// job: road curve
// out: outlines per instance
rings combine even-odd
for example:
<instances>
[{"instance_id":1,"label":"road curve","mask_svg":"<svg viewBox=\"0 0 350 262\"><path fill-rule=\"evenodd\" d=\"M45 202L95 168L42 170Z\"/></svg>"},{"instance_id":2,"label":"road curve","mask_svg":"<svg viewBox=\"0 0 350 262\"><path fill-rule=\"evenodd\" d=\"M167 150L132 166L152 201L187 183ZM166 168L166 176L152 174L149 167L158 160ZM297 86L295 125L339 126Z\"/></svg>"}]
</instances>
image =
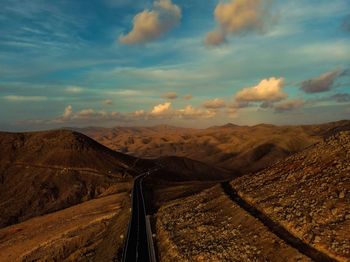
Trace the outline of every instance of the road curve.
<instances>
[{"instance_id":1,"label":"road curve","mask_svg":"<svg viewBox=\"0 0 350 262\"><path fill-rule=\"evenodd\" d=\"M140 261L145 262L155 262L156 260L155 256L151 230L149 224L148 218L146 215L145 203L142 188L142 183L144 178L148 175L152 173L152 170L145 173L136 177L134 183L132 194L132 212L129 224L128 232L125 244L122 261L125 262L136 262Z\"/></svg>"}]
</instances>

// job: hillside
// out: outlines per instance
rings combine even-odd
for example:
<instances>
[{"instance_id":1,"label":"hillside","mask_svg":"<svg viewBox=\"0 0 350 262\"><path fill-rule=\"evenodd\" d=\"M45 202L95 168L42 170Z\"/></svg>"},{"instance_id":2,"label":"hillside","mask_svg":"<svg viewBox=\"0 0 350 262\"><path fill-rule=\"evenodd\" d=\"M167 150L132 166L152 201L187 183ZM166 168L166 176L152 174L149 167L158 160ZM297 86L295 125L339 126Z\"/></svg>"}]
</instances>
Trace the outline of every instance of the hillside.
<instances>
[{"instance_id":1,"label":"hillside","mask_svg":"<svg viewBox=\"0 0 350 262\"><path fill-rule=\"evenodd\" d=\"M135 166L136 158L115 152L101 145L84 135L75 132L58 130L54 131L26 133L0 133L0 211L0 227L2 227L21 222L29 218L59 210L107 194L115 193L115 185L122 182L131 182L131 176L138 174Z\"/></svg>"},{"instance_id":2,"label":"hillside","mask_svg":"<svg viewBox=\"0 0 350 262\"><path fill-rule=\"evenodd\" d=\"M292 126L277 126L264 124L253 126L239 126L232 124L221 126L212 127L207 129L193 129L179 128L167 126L125 128L121 127L111 128L96 128L78 129L82 132L98 141L106 146L118 151L132 155L145 158L155 158L167 156L176 156L185 157L203 162L232 171L236 174L240 172L242 174L259 171L275 162L304 149L341 130L350 130L350 121L338 121L338 122L316 125Z\"/></svg>"},{"instance_id":3,"label":"hillside","mask_svg":"<svg viewBox=\"0 0 350 262\"><path fill-rule=\"evenodd\" d=\"M324 141L300 153L290 157L251 177L242 177L232 181L231 186L236 190L238 195L279 223L294 235L319 250L340 261L350 261L350 255L350 132L344 132L331 136Z\"/></svg>"},{"instance_id":4,"label":"hillside","mask_svg":"<svg viewBox=\"0 0 350 262\"><path fill-rule=\"evenodd\" d=\"M254 261L258 258L263 261L350 261L350 255L350 144L350 131L329 135L327 130L326 139L254 175L244 175L229 182L224 182L191 195L184 195L177 199L171 198L161 203L156 215L157 243L160 257L165 261L231 261Z\"/></svg>"}]
</instances>

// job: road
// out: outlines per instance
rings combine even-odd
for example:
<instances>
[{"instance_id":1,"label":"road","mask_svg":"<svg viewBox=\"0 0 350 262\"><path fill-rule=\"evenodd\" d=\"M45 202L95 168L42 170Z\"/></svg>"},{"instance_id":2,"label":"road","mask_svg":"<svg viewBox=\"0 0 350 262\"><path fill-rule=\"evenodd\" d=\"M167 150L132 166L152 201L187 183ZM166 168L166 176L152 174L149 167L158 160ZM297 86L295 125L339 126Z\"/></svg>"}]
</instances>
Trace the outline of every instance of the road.
<instances>
[{"instance_id":1,"label":"road","mask_svg":"<svg viewBox=\"0 0 350 262\"><path fill-rule=\"evenodd\" d=\"M155 256L151 230L148 218L146 212L144 197L142 187L142 183L144 178L157 170L152 170L154 171L149 171L136 177L134 181L134 185L132 193L132 211L131 218L129 224L128 233L125 244L122 262L135 262L139 261L146 262L156 262Z\"/></svg>"}]
</instances>

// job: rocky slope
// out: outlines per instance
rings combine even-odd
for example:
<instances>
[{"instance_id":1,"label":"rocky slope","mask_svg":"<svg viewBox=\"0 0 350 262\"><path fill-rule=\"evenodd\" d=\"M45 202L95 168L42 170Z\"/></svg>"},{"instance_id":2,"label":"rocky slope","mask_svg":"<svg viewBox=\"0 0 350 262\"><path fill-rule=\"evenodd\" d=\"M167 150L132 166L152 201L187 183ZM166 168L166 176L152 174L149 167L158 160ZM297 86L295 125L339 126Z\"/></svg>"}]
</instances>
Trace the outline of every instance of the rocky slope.
<instances>
[{"instance_id":1,"label":"rocky slope","mask_svg":"<svg viewBox=\"0 0 350 262\"><path fill-rule=\"evenodd\" d=\"M241 197L264 213L300 239L331 257L340 261L350 261L350 255L350 137L350 132L342 132L334 136L331 136L324 141L298 154L292 156L253 176L244 176L233 181L231 185Z\"/></svg>"},{"instance_id":2,"label":"rocky slope","mask_svg":"<svg viewBox=\"0 0 350 262\"><path fill-rule=\"evenodd\" d=\"M164 199L156 189L155 193L161 199L156 216L157 241L160 258L164 261L350 261L350 131L341 132L334 135L326 132L324 140L253 175L246 175L210 188L201 185L203 191L192 191L193 195L179 194L182 185L159 192L166 193Z\"/></svg>"},{"instance_id":3,"label":"rocky slope","mask_svg":"<svg viewBox=\"0 0 350 262\"><path fill-rule=\"evenodd\" d=\"M215 186L195 195L171 201L161 207L156 216L157 242L160 260L161 261L241 261L313 261L312 260L284 242L274 234L258 220L232 201L220 186Z\"/></svg>"}]
</instances>

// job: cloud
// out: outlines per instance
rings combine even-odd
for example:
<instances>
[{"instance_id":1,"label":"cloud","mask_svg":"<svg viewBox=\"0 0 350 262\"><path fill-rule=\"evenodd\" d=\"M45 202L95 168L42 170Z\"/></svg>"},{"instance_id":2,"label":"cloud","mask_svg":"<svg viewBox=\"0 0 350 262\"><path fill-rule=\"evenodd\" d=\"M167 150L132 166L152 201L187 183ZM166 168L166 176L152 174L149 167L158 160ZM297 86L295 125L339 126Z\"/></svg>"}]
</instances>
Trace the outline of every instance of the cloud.
<instances>
[{"instance_id":1,"label":"cloud","mask_svg":"<svg viewBox=\"0 0 350 262\"><path fill-rule=\"evenodd\" d=\"M263 33L266 29L271 20L272 16L270 15L271 3L273 1L267 0L231 0L227 2L220 2L216 7L214 13L215 18L218 22L219 28L207 34L207 36L205 40L206 44L216 46L225 42L227 34L243 34L249 32L254 32Z\"/></svg>"},{"instance_id":2,"label":"cloud","mask_svg":"<svg viewBox=\"0 0 350 262\"><path fill-rule=\"evenodd\" d=\"M136 110L138 111L133 112L133 115L136 117L141 117L147 114L146 113L143 109L140 110Z\"/></svg>"},{"instance_id":3,"label":"cloud","mask_svg":"<svg viewBox=\"0 0 350 262\"><path fill-rule=\"evenodd\" d=\"M330 90L334 87L335 82L339 76L344 75L342 74L346 71L340 70L336 70L328 72L327 72L319 76L302 82L300 87L304 92L309 93L315 93L326 92Z\"/></svg>"},{"instance_id":4,"label":"cloud","mask_svg":"<svg viewBox=\"0 0 350 262\"><path fill-rule=\"evenodd\" d=\"M280 113L296 110L295 109L301 108L305 103L305 101L301 99L295 99L293 100L289 100L278 103L274 105L275 112Z\"/></svg>"},{"instance_id":5,"label":"cloud","mask_svg":"<svg viewBox=\"0 0 350 262\"><path fill-rule=\"evenodd\" d=\"M215 99L205 101L203 104L203 106L207 109L217 109L224 108L226 105L224 100L219 98L215 98Z\"/></svg>"},{"instance_id":6,"label":"cloud","mask_svg":"<svg viewBox=\"0 0 350 262\"><path fill-rule=\"evenodd\" d=\"M81 93L83 90L83 88L78 86L69 86L68 87L67 86L65 90L67 93L76 94Z\"/></svg>"},{"instance_id":7,"label":"cloud","mask_svg":"<svg viewBox=\"0 0 350 262\"><path fill-rule=\"evenodd\" d=\"M174 100L178 98L178 97L177 93L173 92L169 92L165 94L164 93L163 97L170 100Z\"/></svg>"},{"instance_id":8,"label":"cloud","mask_svg":"<svg viewBox=\"0 0 350 262\"><path fill-rule=\"evenodd\" d=\"M133 27L131 31L126 35L122 35L119 37L119 41L124 44L141 44L149 42L157 39L169 31L180 22L181 16L181 9L176 5L171 2L171 0L156 0L153 5L153 10L145 10L137 14L133 19Z\"/></svg>"},{"instance_id":9,"label":"cloud","mask_svg":"<svg viewBox=\"0 0 350 262\"><path fill-rule=\"evenodd\" d=\"M283 78L278 78L272 77L268 79L263 79L258 85L251 87L244 88L235 95L236 102L274 102L279 101L285 99L288 95L287 93L283 92L284 80Z\"/></svg>"},{"instance_id":10,"label":"cloud","mask_svg":"<svg viewBox=\"0 0 350 262\"><path fill-rule=\"evenodd\" d=\"M65 109L63 114L62 116L62 120L67 120L71 118L73 114L73 109L71 105L68 105Z\"/></svg>"},{"instance_id":11,"label":"cloud","mask_svg":"<svg viewBox=\"0 0 350 262\"><path fill-rule=\"evenodd\" d=\"M348 93L338 93L336 94L331 96L325 99L326 100L337 101L335 102L341 103L350 102L350 94Z\"/></svg>"},{"instance_id":12,"label":"cloud","mask_svg":"<svg viewBox=\"0 0 350 262\"><path fill-rule=\"evenodd\" d=\"M218 46L226 42L227 42L226 35L223 31L219 30L217 31L213 31L208 33L205 39L205 44L208 46Z\"/></svg>"},{"instance_id":13,"label":"cloud","mask_svg":"<svg viewBox=\"0 0 350 262\"><path fill-rule=\"evenodd\" d=\"M77 112L74 112L72 105L68 105L64 110L63 114L51 120L45 120L42 122L49 124L54 123L77 122L85 121L98 120L112 120L118 118L118 120L124 120L125 117L120 114L121 113L115 112L97 111L97 110L90 108L83 109Z\"/></svg>"},{"instance_id":14,"label":"cloud","mask_svg":"<svg viewBox=\"0 0 350 262\"><path fill-rule=\"evenodd\" d=\"M192 94L188 94L183 97L185 100L189 100L193 98L193 95Z\"/></svg>"},{"instance_id":15,"label":"cloud","mask_svg":"<svg viewBox=\"0 0 350 262\"><path fill-rule=\"evenodd\" d=\"M113 100L109 99L107 99L103 101L103 104L106 105L113 105Z\"/></svg>"},{"instance_id":16,"label":"cloud","mask_svg":"<svg viewBox=\"0 0 350 262\"><path fill-rule=\"evenodd\" d=\"M331 95L331 99L332 99L339 103L348 102L350 102L350 94L346 93L338 93L340 94L336 94L332 96Z\"/></svg>"},{"instance_id":17,"label":"cloud","mask_svg":"<svg viewBox=\"0 0 350 262\"><path fill-rule=\"evenodd\" d=\"M10 95L2 97L6 100L14 102L36 102L43 101L47 100L47 97L43 96L21 96L13 95Z\"/></svg>"},{"instance_id":18,"label":"cloud","mask_svg":"<svg viewBox=\"0 0 350 262\"><path fill-rule=\"evenodd\" d=\"M154 106L153 111L152 109L151 114L157 116L162 115L169 112L171 105L171 103L169 102L165 102L167 103L161 104Z\"/></svg>"},{"instance_id":19,"label":"cloud","mask_svg":"<svg viewBox=\"0 0 350 262\"><path fill-rule=\"evenodd\" d=\"M210 110L203 110L194 108L192 105L189 105L185 107L185 108L177 110L176 115L181 118L191 119L202 118L211 118L215 116L217 114L216 111Z\"/></svg>"}]
</instances>

